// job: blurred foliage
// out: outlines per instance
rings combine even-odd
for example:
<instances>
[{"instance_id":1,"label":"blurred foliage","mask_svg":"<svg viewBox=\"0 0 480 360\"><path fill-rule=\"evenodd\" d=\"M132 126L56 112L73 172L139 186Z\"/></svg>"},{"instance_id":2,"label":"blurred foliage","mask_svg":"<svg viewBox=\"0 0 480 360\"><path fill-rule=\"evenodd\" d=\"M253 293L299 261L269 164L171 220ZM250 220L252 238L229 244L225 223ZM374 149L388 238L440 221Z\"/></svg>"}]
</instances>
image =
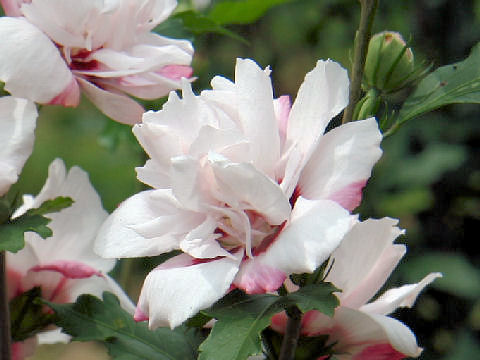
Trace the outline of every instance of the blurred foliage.
<instances>
[{"instance_id":1,"label":"blurred foliage","mask_svg":"<svg viewBox=\"0 0 480 360\"><path fill-rule=\"evenodd\" d=\"M445 277L436 281L419 299L416 308L399 310L395 315L411 327L424 351L420 359L474 359L479 353L480 301L478 296L479 258L475 237L480 215L480 151L478 145L480 136L479 105L451 105L410 121L395 134L383 142L384 155L376 167L365 191L364 202L358 211L364 217L399 217L401 226L407 229L407 235L398 240L409 245L409 251L387 286L416 281L430 271L442 271ZM201 16L244 38L248 43L217 33L205 33L196 36L183 27L180 15L155 29L165 35L193 39L196 50L194 64L196 80L193 85L196 91L207 88L212 77L219 74L232 79L236 57L252 57L262 66L271 65L276 96L290 94L293 98L305 75L319 58L333 58L349 69L352 45L359 14L358 0L326 0L268 1L281 4L266 10L260 19L248 25L238 24L219 18L211 19L222 0L215 1L203 11ZM35 149L24 170L19 186L26 193L37 193L45 180L48 164L56 157L62 157L68 166L79 165L89 172L92 182L102 197L105 208L111 212L122 200L145 187L136 180L134 167L144 164L145 155L136 143L128 126L112 123L84 99L76 110L43 106L38 124ZM401 1L380 1L373 31L391 30L400 32L414 51L416 61L432 63L434 68L464 60L480 38L480 0L405 0ZM155 261L144 259L135 263L136 273L129 289L131 294L138 294L143 274L155 266ZM391 110L399 110L401 104L413 91L409 88L389 98ZM144 103L148 109L160 109L163 100ZM180 11L191 11L190 1L180 1Z\"/></svg>"}]
</instances>

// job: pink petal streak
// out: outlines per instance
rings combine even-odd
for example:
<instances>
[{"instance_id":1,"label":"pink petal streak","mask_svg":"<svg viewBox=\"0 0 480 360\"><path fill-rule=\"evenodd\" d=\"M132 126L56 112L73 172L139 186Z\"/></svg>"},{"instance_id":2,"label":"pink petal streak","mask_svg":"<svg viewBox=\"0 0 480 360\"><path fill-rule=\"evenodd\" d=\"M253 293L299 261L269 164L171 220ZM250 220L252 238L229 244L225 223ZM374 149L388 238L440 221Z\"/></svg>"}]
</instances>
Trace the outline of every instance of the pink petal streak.
<instances>
[{"instance_id":1,"label":"pink petal streak","mask_svg":"<svg viewBox=\"0 0 480 360\"><path fill-rule=\"evenodd\" d=\"M102 273L86 264L74 261L68 260L60 260L49 264L43 265L38 265L31 268L31 270L35 272L44 271L55 271L60 273L67 278L76 279L88 278L94 275L98 276L103 277Z\"/></svg>"}]
</instances>

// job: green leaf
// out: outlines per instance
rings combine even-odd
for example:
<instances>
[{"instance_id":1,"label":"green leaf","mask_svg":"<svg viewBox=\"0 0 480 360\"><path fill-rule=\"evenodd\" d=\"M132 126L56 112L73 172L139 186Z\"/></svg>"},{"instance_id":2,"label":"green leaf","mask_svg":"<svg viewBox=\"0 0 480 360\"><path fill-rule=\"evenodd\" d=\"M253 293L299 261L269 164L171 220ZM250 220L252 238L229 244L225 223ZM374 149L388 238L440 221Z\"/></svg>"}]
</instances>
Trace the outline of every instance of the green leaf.
<instances>
[{"instance_id":1,"label":"green leaf","mask_svg":"<svg viewBox=\"0 0 480 360\"><path fill-rule=\"evenodd\" d=\"M438 279L430 285L435 288L458 296L474 300L480 298L480 270L471 264L463 255L451 253L431 253L412 258L399 269L409 282L417 282L423 277L430 272L441 272L444 276Z\"/></svg>"},{"instance_id":2,"label":"green leaf","mask_svg":"<svg viewBox=\"0 0 480 360\"><path fill-rule=\"evenodd\" d=\"M182 20L183 24L188 30L197 35L205 33L215 33L227 36L247 44L249 43L246 40L237 34L225 28L218 23L214 20L206 16L196 12L188 10L190 11L186 11L180 12L174 15L174 17Z\"/></svg>"},{"instance_id":3,"label":"green leaf","mask_svg":"<svg viewBox=\"0 0 480 360\"><path fill-rule=\"evenodd\" d=\"M322 282L324 283L308 285L299 289L298 291L290 293L286 297L288 302L296 304L300 310L304 313L311 310L317 310L329 316L333 316L334 310L339 304L339 299L332 293L341 291L329 283Z\"/></svg>"},{"instance_id":4,"label":"green leaf","mask_svg":"<svg viewBox=\"0 0 480 360\"><path fill-rule=\"evenodd\" d=\"M11 334L13 341L23 341L41 331L47 326L53 323L54 315L50 313L45 313L43 304L39 301L41 298L41 290L39 287L35 287L12 299L9 304L10 308L11 328Z\"/></svg>"},{"instance_id":5,"label":"green leaf","mask_svg":"<svg viewBox=\"0 0 480 360\"><path fill-rule=\"evenodd\" d=\"M261 338L260 334L270 323L271 317L283 309L278 296L265 294L259 295L247 295L239 291L233 291L222 299L209 309L204 312L218 320L215 324L209 336L205 342L201 344L199 360L215 359L216 360L245 360L248 356L261 353Z\"/></svg>"},{"instance_id":6,"label":"green leaf","mask_svg":"<svg viewBox=\"0 0 480 360\"><path fill-rule=\"evenodd\" d=\"M245 0L241 1L226 1L216 4L209 13L209 18L221 25L232 24L247 24L252 23L259 19L264 13L273 7L285 3L293 1L291 0L264 0L260 1L256 0Z\"/></svg>"},{"instance_id":7,"label":"green leaf","mask_svg":"<svg viewBox=\"0 0 480 360\"><path fill-rule=\"evenodd\" d=\"M7 221L10 217L12 212L11 207L10 201L5 197L0 197L0 224L2 224Z\"/></svg>"},{"instance_id":8,"label":"green leaf","mask_svg":"<svg viewBox=\"0 0 480 360\"><path fill-rule=\"evenodd\" d=\"M42 203L40 207L31 209L30 208L27 212L28 215L43 215L58 212L62 210L71 206L74 202L72 198L59 196L51 200L48 200Z\"/></svg>"},{"instance_id":9,"label":"green leaf","mask_svg":"<svg viewBox=\"0 0 480 360\"><path fill-rule=\"evenodd\" d=\"M332 293L339 290L328 283L308 285L286 296L278 296L266 294L258 295L247 295L237 290L230 293L210 308L203 312L217 319L217 320L208 338L200 347L201 352L199 360L213 359L218 360L236 360L245 359L249 356L261 353L261 333L270 323L272 316L290 306L296 305L304 312L315 309L333 316L334 309L338 304L338 300Z\"/></svg>"},{"instance_id":10,"label":"green leaf","mask_svg":"<svg viewBox=\"0 0 480 360\"><path fill-rule=\"evenodd\" d=\"M172 331L167 328L160 328L154 331L150 331L145 323L136 323L131 314L122 309L116 296L107 292L103 292L103 301L91 295L81 295L74 304L61 304L47 303L55 312L57 316L56 324L62 327L64 332L69 334L77 341L89 341L94 340L103 341L107 347L110 355L115 359L130 360L138 359L155 360L183 360L196 359L196 351L198 344L201 340L194 329L189 330L181 326Z\"/></svg>"},{"instance_id":11,"label":"green leaf","mask_svg":"<svg viewBox=\"0 0 480 360\"><path fill-rule=\"evenodd\" d=\"M396 123L385 134L386 137L395 131L404 123L409 120L436 109L448 104L459 103L480 103L480 44L477 44L472 50L470 56L463 61L454 64L443 66L435 70L421 81L414 92L409 97L403 105L400 111Z\"/></svg>"},{"instance_id":12,"label":"green leaf","mask_svg":"<svg viewBox=\"0 0 480 360\"><path fill-rule=\"evenodd\" d=\"M47 225L51 220L41 215L32 215L24 214L24 215L8 222L0 225L0 251L5 251L16 252L20 250L25 246L24 239L24 232L35 232L41 236L44 239L53 235L52 231Z\"/></svg>"},{"instance_id":13,"label":"green leaf","mask_svg":"<svg viewBox=\"0 0 480 360\"><path fill-rule=\"evenodd\" d=\"M20 250L25 246L24 239L24 232L35 232L44 239L52 236L53 232L47 225L51 220L43 215L57 212L69 207L73 204L73 200L68 197L57 197L54 199L45 201L37 208L30 209L24 214L12 220L10 220L0 225L0 251L7 250L5 251L16 252ZM12 209L8 210L11 217Z\"/></svg>"}]
</instances>

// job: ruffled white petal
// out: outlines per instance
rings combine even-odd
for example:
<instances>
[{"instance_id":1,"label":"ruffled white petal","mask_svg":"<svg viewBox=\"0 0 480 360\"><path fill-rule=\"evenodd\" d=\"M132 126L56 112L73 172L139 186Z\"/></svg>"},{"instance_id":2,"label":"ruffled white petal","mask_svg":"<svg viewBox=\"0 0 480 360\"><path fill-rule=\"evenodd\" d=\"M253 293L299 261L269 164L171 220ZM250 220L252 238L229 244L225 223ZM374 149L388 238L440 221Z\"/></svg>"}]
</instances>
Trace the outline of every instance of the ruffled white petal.
<instances>
[{"instance_id":1,"label":"ruffled white petal","mask_svg":"<svg viewBox=\"0 0 480 360\"><path fill-rule=\"evenodd\" d=\"M303 154L307 154L311 151L317 140L323 133L329 121L343 109L348 104L348 95L349 83L347 71L337 63L330 60L325 61L319 60L313 70L307 74L298 92L297 97L292 107L288 121L287 132L287 146L297 144Z\"/></svg>"},{"instance_id":2,"label":"ruffled white petal","mask_svg":"<svg viewBox=\"0 0 480 360\"><path fill-rule=\"evenodd\" d=\"M117 0L112 1L92 0L87 0L80 2L73 0L65 0L61 1L51 0L45 0L39 1L35 0L25 4L21 7L21 11L28 21L35 25L57 43L69 48L84 48L90 50L98 46L100 42L98 38L100 30L105 30L106 25L101 23L102 17L105 22L108 18L105 14L117 10L121 1ZM102 36L107 36L108 33Z\"/></svg>"},{"instance_id":3,"label":"ruffled white petal","mask_svg":"<svg viewBox=\"0 0 480 360\"><path fill-rule=\"evenodd\" d=\"M358 308L372 298L383 285L407 250L404 245L393 244L393 242L403 231L396 227L397 220L389 218L384 218L379 220L371 219L356 224L345 237L340 245L332 254L333 265L326 279L343 291L338 295L343 306Z\"/></svg>"},{"instance_id":4,"label":"ruffled white petal","mask_svg":"<svg viewBox=\"0 0 480 360\"><path fill-rule=\"evenodd\" d=\"M389 289L376 300L373 302L362 306L360 309L365 312L386 315L392 312L399 307L411 307L422 290L437 278L442 277L442 273L430 273L423 279L419 283L404 285L398 288Z\"/></svg>"},{"instance_id":5,"label":"ruffled white petal","mask_svg":"<svg viewBox=\"0 0 480 360\"><path fill-rule=\"evenodd\" d=\"M269 71L264 71L260 69L256 63L249 59L237 59L235 71L235 81L237 96L237 105L240 110L238 114L239 120L245 135L250 142L251 146L251 157L256 168L273 178L274 174L275 165L280 156L280 141L277 122L275 116L273 104L273 94Z\"/></svg>"},{"instance_id":6,"label":"ruffled white petal","mask_svg":"<svg viewBox=\"0 0 480 360\"><path fill-rule=\"evenodd\" d=\"M119 122L132 125L140 122L144 111L143 107L127 96L104 90L97 86L83 79L79 78L77 80L85 94L104 114Z\"/></svg>"},{"instance_id":7,"label":"ruffled white petal","mask_svg":"<svg viewBox=\"0 0 480 360\"><path fill-rule=\"evenodd\" d=\"M15 96L26 98L39 103L48 103L70 86L73 80L73 76L60 54L57 48L48 37L33 25L23 18L1 17L0 22L0 75L0 80L5 82L5 89Z\"/></svg>"},{"instance_id":8,"label":"ruffled white petal","mask_svg":"<svg viewBox=\"0 0 480 360\"><path fill-rule=\"evenodd\" d=\"M11 185L16 182L24 164L32 152L34 141L34 132L38 113L34 104L26 100L12 97L2 97L0 100L0 144L2 144L0 148L0 196L6 193Z\"/></svg>"},{"instance_id":9,"label":"ruffled white petal","mask_svg":"<svg viewBox=\"0 0 480 360\"><path fill-rule=\"evenodd\" d=\"M107 219L99 230L95 244L94 251L100 255L109 258L148 256L153 256L179 248L180 239L204 221L205 217L201 214L184 210L169 190L154 190L141 192L124 201Z\"/></svg>"},{"instance_id":10,"label":"ruffled white petal","mask_svg":"<svg viewBox=\"0 0 480 360\"><path fill-rule=\"evenodd\" d=\"M222 196L222 200L229 204L232 208L248 209L255 210L265 218L271 225L278 225L287 219L290 213L291 209L289 202L277 184L260 172L253 165L246 163L232 163L218 157L211 153L209 158L219 190L218 197Z\"/></svg>"},{"instance_id":11,"label":"ruffled white petal","mask_svg":"<svg viewBox=\"0 0 480 360\"><path fill-rule=\"evenodd\" d=\"M204 222L190 232L181 240L180 245L181 250L193 257L200 259L204 259L219 257L232 257L232 255L220 246L217 240L221 235L213 233L217 226L217 222L215 218L208 217Z\"/></svg>"},{"instance_id":12,"label":"ruffled white petal","mask_svg":"<svg viewBox=\"0 0 480 360\"><path fill-rule=\"evenodd\" d=\"M149 317L149 327L153 329L162 326L176 327L202 309L206 308L222 297L228 290L238 270L239 265L244 253L240 251L235 254L235 259L229 258L223 258L195 265L189 255L180 255L165 263L150 272L145 280L137 307Z\"/></svg>"},{"instance_id":13,"label":"ruffled white petal","mask_svg":"<svg viewBox=\"0 0 480 360\"><path fill-rule=\"evenodd\" d=\"M361 190L370 176L372 167L381 156L380 144L382 137L375 119L371 118L366 120L347 123L328 132L320 141L302 172L299 182L302 196L312 199L328 199L336 201L350 210L358 206L361 199Z\"/></svg>"},{"instance_id":14,"label":"ruffled white petal","mask_svg":"<svg viewBox=\"0 0 480 360\"><path fill-rule=\"evenodd\" d=\"M47 241L41 240L38 234L29 232L25 234L25 240L32 246L38 259L38 265L45 265L61 261L70 261L79 262L106 273L114 267L115 261L97 256L92 249L95 236L100 226L107 217L107 213L102 207L100 198L90 183L87 173L77 167L72 167L67 174L64 163L59 159L55 159L49 167L49 176L39 195L29 205L35 207L40 206L44 201L61 196L71 197L74 201L73 205L56 213L48 214L48 217L52 219L48 226L53 230L53 236Z\"/></svg>"},{"instance_id":15,"label":"ruffled white petal","mask_svg":"<svg viewBox=\"0 0 480 360\"><path fill-rule=\"evenodd\" d=\"M289 274L294 273L313 272L325 260L329 257L332 252L340 243L345 234L349 231L356 221L356 216L351 215L344 209L334 202L321 200L313 201L300 197L296 202L289 220L272 245L263 254L257 255L255 260Z\"/></svg>"},{"instance_id":16,"label":"ruffled white petal","mask_svg":"<svg viewBox=\"0 0 480 360\"><path fill-rule=\"evenodd\" d=\"M368 349L370 346L377 346L378 351L385 351L383 346L378 349L378 345L391 345L392 348L407 357L418 357L423 349L418 347L415 336L407 326L395 319L381 315L369 314L356 310L343 307L339 307L336 312L334 318L337 328L343 329L343 337L339 332L331 337L329 341L338 341L338 349L356 354L358 360L367 360ZM375 347L370 352L370 359L375 353ZM394 359L396 354L392 353L390 357ZM365 356L360 356L364 352Z\"/></svg>"}]
</instances>

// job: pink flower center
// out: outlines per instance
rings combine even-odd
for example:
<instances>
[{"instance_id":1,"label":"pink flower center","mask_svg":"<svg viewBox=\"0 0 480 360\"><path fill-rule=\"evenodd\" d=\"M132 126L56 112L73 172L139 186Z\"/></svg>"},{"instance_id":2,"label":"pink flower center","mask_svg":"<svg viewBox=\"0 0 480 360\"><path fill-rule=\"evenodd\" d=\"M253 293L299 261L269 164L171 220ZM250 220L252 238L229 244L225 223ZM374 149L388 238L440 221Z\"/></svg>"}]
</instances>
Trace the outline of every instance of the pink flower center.
<instances>
[{"instance_id":1,"label":"pink flower center","mask_svg":"<svg viewBox=\"0 0 480 360\"><path fill-rule=\"evenodd\" d=\"M98 70L99 64L97 60L93 60L89 58L92 52L85 49L79 49L77 50L73 49L70 53L70 61L67 62L72 70L87 71L94 70Z\"/></svg>"},{"instance_id":2,"label":"pink flower center","mask_svg":"<svg viewBox=\"0 0 480 360\"><path fill-rule=\"evenodd\" d=\"M238 212L233 212L237 221L233 221L232 218L225 217L214 232L220 236L217 240L221 243L222 247L230 251L233 249L238 249L239 246L245 248L247 256L251 258L266 251L270 245L274 242L284 227L286 222L279 225L272 225L268 223L262 215L253 210L246 210Z\"/></svg>"}]
</instances>

